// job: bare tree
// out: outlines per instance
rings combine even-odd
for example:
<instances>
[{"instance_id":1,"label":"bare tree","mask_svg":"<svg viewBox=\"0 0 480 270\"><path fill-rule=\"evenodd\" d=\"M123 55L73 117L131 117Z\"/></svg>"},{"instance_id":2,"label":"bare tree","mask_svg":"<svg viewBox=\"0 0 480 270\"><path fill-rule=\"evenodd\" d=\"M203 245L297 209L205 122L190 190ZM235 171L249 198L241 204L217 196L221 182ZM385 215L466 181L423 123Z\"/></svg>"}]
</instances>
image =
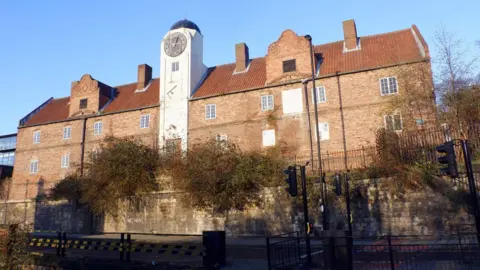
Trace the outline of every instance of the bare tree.
<instances>
[{"instance_id":1,"label":"bare tree","mask_svg":"<svg viewBox=\"0 0 480 270\"><path fill-rule=\"evenodd\" d=\"M461 110L462 104L465 100L459 97L459 93L470 86L474 83L474 73L477 61L477 56L471 59L467 59L468 50L463 41L459 39L442 27L436 33L434 37L434 42L438 51L435 62L439 69L436 78L436 85L440 98L441 104L440 109L443 116L443 120L451 124L457 125L463 136L465 125L462 120Z\"/></svg>"}]
</instances>

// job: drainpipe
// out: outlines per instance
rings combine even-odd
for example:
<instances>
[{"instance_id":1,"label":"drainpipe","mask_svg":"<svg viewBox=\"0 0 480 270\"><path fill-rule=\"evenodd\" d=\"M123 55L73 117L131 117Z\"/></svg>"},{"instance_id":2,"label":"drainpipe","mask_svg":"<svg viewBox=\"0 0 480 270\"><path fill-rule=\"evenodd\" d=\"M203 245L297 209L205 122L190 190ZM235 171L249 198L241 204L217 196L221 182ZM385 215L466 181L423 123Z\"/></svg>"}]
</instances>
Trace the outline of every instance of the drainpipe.
<instances>
[{"instance_id":1,"label":"drainpipe","mask_svg":"<svg viewBox=\"0 0 480 270\"><path fill-rule=\"evenodd\" d=\"M84 173L84 164L85 146L86 126L87 118L84 118L83 121L82 139L81 142L81 152L80 169L80 176L83 177Z\"/></svg>"},{"instance_id":2,"label":"drainpipe","mask_svg":"<svg viewBox=\"0 0 480 270\"><path fill-rule=\"evenodd\" d=\"M346 140L345 127L344 118L343 105L342 98L341 87L339 77L339 73L337 70L336 74L337 84L339 100L339 105L341 120L342 130L344 154L344 160L345 170L349 169L348 168L347 151Z\"/></svg>"},{"instance_id":3,"label":"drainpipe","mask_svg":"<svg viewBox=\"0 0 480 270\"><path fill-rule=\"evenodd\" d=\"M308 125L308 129L310 148L310 157L312 173L314 171L313 152L313 142L311 128L311 121L309 104L308 95L308 80L302 80L303 88L304 86L305 100L307 113Z\"/></svg>"},{"instance_id":4,"label":"drainpipe","mask_svg":"<svg viewBox=\"0 0 480 270\"><path fill-rule=\"evenodd\" d=\"M321 176L322 174L322 168L320 142L319 126L318 117L317 98L315 86L315 76L314 57L313 50L312 39L310 35L306 35L305 38L309 41L310 49L311 66L312 80L312 85L313 89L312 92L314 93L313 97L315 113L316 134L317 138L317 151L319 167L319 171L318 175Z\"/></svg>"}]
</instances>

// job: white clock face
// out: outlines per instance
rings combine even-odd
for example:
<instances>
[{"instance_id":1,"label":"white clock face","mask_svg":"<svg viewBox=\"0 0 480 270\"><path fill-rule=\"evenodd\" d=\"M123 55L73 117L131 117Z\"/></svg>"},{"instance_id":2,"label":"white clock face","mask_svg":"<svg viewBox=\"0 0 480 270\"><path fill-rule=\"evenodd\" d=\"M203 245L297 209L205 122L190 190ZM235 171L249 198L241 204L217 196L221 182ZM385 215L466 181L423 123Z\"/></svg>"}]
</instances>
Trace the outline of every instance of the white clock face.
<instances>
[{"instance_id":1,"label":"white clock face","mask_svg":"<svg viewBox=\"0 0 480 270\"><path fill-rule=\"evenodd\" d=\"M185 50L187 43L187 39L185 35L179 32L175 32L175 33L170 34L165 38L164 43L164 49L165 53L171 57L175 57L179 55Z\"/></svg>"}]
</instances>

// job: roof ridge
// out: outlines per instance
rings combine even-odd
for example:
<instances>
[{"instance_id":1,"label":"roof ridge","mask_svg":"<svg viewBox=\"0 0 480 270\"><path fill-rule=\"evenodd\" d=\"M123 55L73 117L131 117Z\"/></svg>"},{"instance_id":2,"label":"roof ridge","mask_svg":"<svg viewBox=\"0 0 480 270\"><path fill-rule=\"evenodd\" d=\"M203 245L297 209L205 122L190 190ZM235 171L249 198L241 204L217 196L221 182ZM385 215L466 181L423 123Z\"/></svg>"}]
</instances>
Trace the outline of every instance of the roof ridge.
<instances>
[{"instance_id":1,"label":"roof ridge","mask_svg":"<svg viewBox=\"0 0 480 270\"><path fill-rule=\"evenodd\" d=\"M382 36L386 35L393 34L406 31L411 31L411 28L404 28L406 29L402 29L394 31L384 33L368 35L364 36L359 36L359 38L370 37ZM318 47L326 45L329 45L335 43L343 42L343 40L336 40L338 41L334 41L320 44L314 45L314 47Z\"/></svg>"},{"instance_id":2,"label":"roof ridge","mask_svg":"<svg viewBox=\"0 0 480 270\"><path fill-rule=\"evenodd\" d=\"M386 35L398 33L400 32L411 31L411 28L404 28L406 29L402 29L394 31L384 33L369 35L364 36L360 36L360 38L365 37L367 37L382 36Z\"/></svg>"},{"instance_id":3,"label":"roof ridge","mask_svg":"<svg viewBox=\"0 0 480 270\"><path fill-rule=\"evenodd\" d=\"M133 82L124 84L120 85L114 86L112 87L115 88L127 86L138 83L136 82ZM159 80L160 78L158 77L156 78L152 78L151 81L155 80Z\"/></svg>"},{"instance_id":4,"label":"roof ridge","mask_svg":"<svg viewBox=\"0 0 480 270\"><path fill-rule=\"evenodd\" d=\"M52 100L57 100L70 99L71 96L65 96L67 97L55 98Z\"/></svg>"},{"instance_id":5,"label":"roof ridge","mask_svg":"<svg viewBox=\"0 0 480 270\"><path fill-rule=\"evenodd\" d=\"M225 66L232 65L236 64L236 62L230 62L232 63L228 63L217 65L215 65L207 68L210 68L208 69L212 68L221 67ZM263 56L259 57L251 58L250 61L251 63L251 61L265 58L265 56Z\"/></svg>"}]
</instances>

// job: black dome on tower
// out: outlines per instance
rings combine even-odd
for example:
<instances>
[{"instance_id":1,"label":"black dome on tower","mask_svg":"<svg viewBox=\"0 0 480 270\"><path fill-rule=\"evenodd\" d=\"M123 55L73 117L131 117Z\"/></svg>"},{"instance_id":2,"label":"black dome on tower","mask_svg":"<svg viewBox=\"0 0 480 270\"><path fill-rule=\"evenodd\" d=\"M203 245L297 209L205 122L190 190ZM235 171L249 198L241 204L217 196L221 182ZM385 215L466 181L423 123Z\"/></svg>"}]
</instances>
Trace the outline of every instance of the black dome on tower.
<instances>
[{"instance_id":1,"label":"black dome on tower","mask_svg":"<svg viewBox=\"0 0 480 270\"><path fill-rule=\"evenodd\" d=\"M195 30L201 34L201 32L198 26L193 22L186 19L182 20L181 20L175 23L171 26L170 30L176 30L174 29L184 28L191 29Z\"/></svg>"}]
</instances>

